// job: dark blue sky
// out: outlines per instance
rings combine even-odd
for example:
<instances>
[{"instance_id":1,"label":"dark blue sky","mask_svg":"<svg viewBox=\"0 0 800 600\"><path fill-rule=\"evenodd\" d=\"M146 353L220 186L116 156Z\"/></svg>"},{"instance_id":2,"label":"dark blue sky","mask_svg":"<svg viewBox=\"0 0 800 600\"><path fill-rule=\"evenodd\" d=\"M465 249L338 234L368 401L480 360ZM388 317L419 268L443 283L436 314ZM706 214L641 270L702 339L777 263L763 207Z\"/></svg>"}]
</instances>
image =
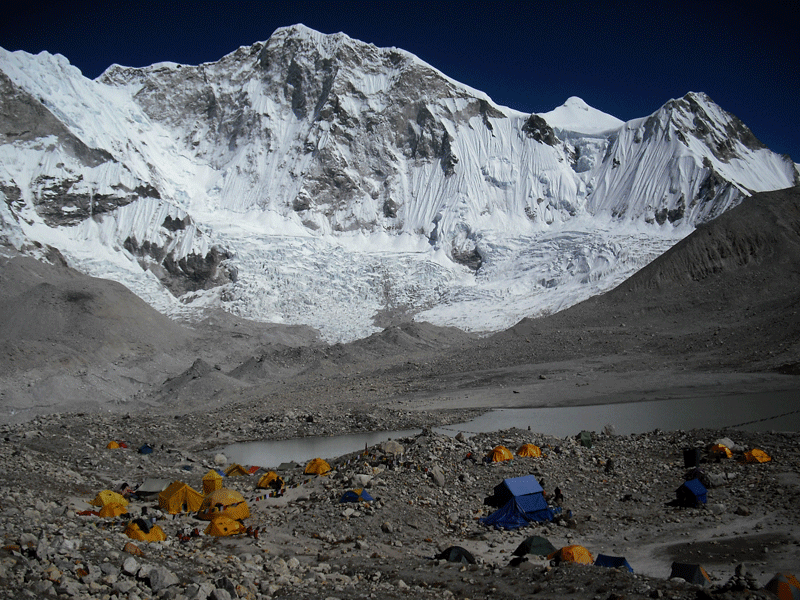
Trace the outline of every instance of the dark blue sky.
<instances>
[{"instance_id":1,"label":"dark blue sky","mask_svg":"<svg viewBox=\"0 0 800 600\"><path fill-rule=\"evenodd\" d=\"M703 91L726 110L738 116L767 146L800 162L800 40L796 3L761 2L735 6L733 2L570 2L337 2L333 1L257 2L96 2L18 3L5 8L0 24L0 46L12 50L60 52L92 79L110 65L143 66L166 60L188 64L213 61L243 45L267 39L276 28L300 22L325 33L341 32L378 46L396 46L412 52L451 77L489 94L497 103L528 112L547 112L571 96L579 96L592 106L625 120L648 115L670 99L692 91Z\"/></svg>"}]
</instances>

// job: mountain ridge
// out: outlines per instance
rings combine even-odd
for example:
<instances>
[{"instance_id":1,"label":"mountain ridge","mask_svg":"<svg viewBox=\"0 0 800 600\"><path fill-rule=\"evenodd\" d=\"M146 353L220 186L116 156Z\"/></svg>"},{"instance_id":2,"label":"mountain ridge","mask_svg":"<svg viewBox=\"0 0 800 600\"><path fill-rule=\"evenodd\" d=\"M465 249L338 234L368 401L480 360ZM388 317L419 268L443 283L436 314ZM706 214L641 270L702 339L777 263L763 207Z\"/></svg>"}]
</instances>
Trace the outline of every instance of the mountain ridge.
<instances>
[{"instance_id":1,"label":"mountain ridge","mask_svg":"<svg viewBox=\"0 0 800 600\"><path fill-rule=\"evenodd\" d=\"M397 309L444 325L457 324L473 331L492 331L530 314L544 314L607 289L701 223L727 210L755 191L789 186L798 179L796 165L760 146L746 127L699 92L668 102L651 116L607 128L614 118L596 116L603 125L588 133L551 126L542 115L529 115L493 104L489 96L458 83L408 52L365 44L342 34L324 35L300 25L277 30L267 41L241 47L216 62L193 66L164 63L142 68L110 67L94 81L86 80L64 57L0 52L0 70L30 106L47 111L56 121L34 137L8 125L0 150L3 235L13 247L56 246L74 267L94 275L116 278L164 313L191 320L213 305L251 319L309 324L324 331L328 339L361 338L379 329L370 321ZM265 244L301 265L298 281L263 259ZM504 316L497 309L497 289L506 289L502 302L514 307L522 284L532 299ZM314 272L350 271L351 282L336 290ZM413 253L391 259L383 250L387 234ZM336 303L341 328L330 328L330 308L314 295ZM464 312L477 302L492 314L482 320ZM536 275L526 280L499 267L509 264ZM589 107L573 98L560 108L588 112ZM287 235L309 242L310 255L293 246ZM295 307L311 304L305 317ZM12 99L2 99L5 114Z\"/></svg>"}]
</instances>

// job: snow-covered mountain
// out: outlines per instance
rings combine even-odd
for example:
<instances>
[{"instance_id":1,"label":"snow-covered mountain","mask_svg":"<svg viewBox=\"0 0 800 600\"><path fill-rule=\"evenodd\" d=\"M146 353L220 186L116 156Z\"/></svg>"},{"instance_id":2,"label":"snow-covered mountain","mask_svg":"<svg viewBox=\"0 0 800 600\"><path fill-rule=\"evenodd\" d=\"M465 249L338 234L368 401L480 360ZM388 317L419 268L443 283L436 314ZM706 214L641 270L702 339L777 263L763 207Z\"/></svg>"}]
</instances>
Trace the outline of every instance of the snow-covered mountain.
<instances>
[{"instance_id":1,"label":"snow-covered mountain","mask_svg":"<svg viewBox=\"0 0 800 600\"><path fill-rule=\"evenodd\" d=\"M790 187L798 182L798 166L764 147L738 119L699 92L670 101L650 116L625 123L574 98L549 113L527 115L495 104L487 95L454 81L406 51L361 43L342 34L324 35L300 25L277 30L268 41L243 47L215 62L196 66L162 63L144 68L111 67L95 81L87 79L61 55L0 52L0 240L32 255L54 246L79 270L120 281L167 315L195 318L212 305L253 319L311 324L330 340L352 340L406 315L476 331L497 330L522 318L558 310L614 286L692 230L757 191Z\"/></svg>"}]
</instances>

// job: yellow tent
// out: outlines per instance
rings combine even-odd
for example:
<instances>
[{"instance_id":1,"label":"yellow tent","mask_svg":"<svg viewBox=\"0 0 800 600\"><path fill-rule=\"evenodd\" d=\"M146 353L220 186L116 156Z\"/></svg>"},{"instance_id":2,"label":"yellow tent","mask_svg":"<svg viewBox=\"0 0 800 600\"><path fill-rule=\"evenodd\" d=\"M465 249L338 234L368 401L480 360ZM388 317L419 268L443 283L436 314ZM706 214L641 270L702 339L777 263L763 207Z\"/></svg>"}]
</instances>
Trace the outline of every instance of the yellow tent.
<instances>
[{"instance_id":1,"label":"yellow tent","mask_svg":"<svg viewBox=\"0 0 800 600\"><path fill-rule=\"evenodd\" d=\"M118 442L112 440L112 441L107 444L106 448L109 449L116 449L120 448L120 446Z\"/></svg>"},{"instance_id":2,"label":"yellow tent","mask_svg":"<svg viewBox=\"0 0 800 600\"><path fill-rule=\"evenodd\" d=\"M250 516L249 508L246 501L240 493L233 490L222 488L207 495L204 499L197 513L197 517L203 520L210 520L217 516L226 516L235 520L241 520Z\"/></svg>"},{"instance_id":3,"label":"yellow tent","mask_svg":"<svg viewBox=\"0 0 800 600\"><path fill-rule=\"evenodd\" d=\"M94 506L104 506L110 503L116 503L126 507L128 506L128 500L124 498L121 494L108 490L103 490L97 494L97 497L88 503Z\"/></svg>"},{"instance_id":4,"label":"yellow tent","mask_svg":"<svg viewBox=\"0 0 800 600\"><path fill-rule=\"evenodd\" d=\"M713 457L724 458L731 458L732 454L731 450L726 446L722 444L713 444L709 450L709 454Z\"/></svg>"},{"instance_id":5,"label":"yellow tent","mask_svg":"<svg viewBox=\"0 0 800 600\"><path fill-rule=\"evenodd\" d=\"M517 451L517 455L521 457L541 457L542 453L540 448L534 444L526 443L521 446Z\"/></svg>"},{"instance_id":6,"label":"yellow tent","mask_svg":"<svg viewBox=\"0 0 800 600\"><path fill-rule=\"evenodd\" d=\"M514 459L513 458L513 454L506 446L498 445L493 449L489 455L492 462L500 462Z\"/></svg>"},{"instance_id":7,"label":"yellow tent","mask_svg":"<svg viewBox=\"0 0 800 600\"><path fill-rule=\"evenodd\" d=\"M745 462L750 463L762 463L771 461L771 457L763 451L759 449L753 449L744 453L744 458Z\"/></svg>"},{"instance_id":8,"label":"yellow tent","mask_svg":"<svg viewBox=\"0 0 800 600\"><path fill-rule=\"evenodd\" d=\"M306 474L311 474L324 475L331 471L331 467L327 462L321 458L313 458L306 466L304 472Z\"/></svg>"},{"instance_id":9,"label":"yellow tent","mask_svg":"<svg viewBox=\"0 0 800 600\"><path fill-rule=\"evenodd\" d=\"M279 489L283 488L284 484L283 478L282 480L275 471L270 471L262 475L257 484L257 488L266 489L270 488L275 489Z\"/></svg>"},{"instance_id":10,"label":"yellow tent","mask_svg":"<svg viewBox=\"0 0 800 600\"><path fill-rule=\"evenodd\" d=\"M126 507L120 504L115 502L111 502L103 506L99 512L99 517L111 518L119 516L128 512Z\"/></svg>"},{"instance_id":11,"label":"yellow tent","mask_svg":"<svg viewBox=\"0 0 800 600\"><path fill-rule=\"evenodd\" d=\"M177 514L181 512L194 512L199 510L203 500L203 496L185 483L180 481L175 481L165 489L159 493L159 508L171 514Z\"/></svg>"},{"instance_id":12,"label":"yellow tent","mask_svg":"<svg viewBox=\"0 0 800 600\"><path fill-rule=\"evenodd\" d=\"M227 536L241 533L245 530L241 523L226 516L214 516L204 532L205 534L213 536Z\"/></svg>"},{"instance_id":13,"label":"yellow tent","mask_svg":"<svg viewBox=\"0 0 800 600\"><path fill-rule=\"evenodd\" d=\"M141 519L137 519L129 522L124 533L130 538L141 541L153 542L166 540L166 533L157 525L149 526Z\"/></svg>"},{"instance_id":14,"label":"yellow tent","mask_svg":"<svg viewBox=\"0 0 800 600\"><path fill-rule=\"evenodd\" d=\"M225 474L227 476L240 476L249 475L248 469L247 471L242 465L235 463L226 469Z\"/></svg>"},{"instance_id":15,"label":"yellow tent","mask_svg":"<svg viewBox=\"0 0 800 600\"><path fill-rule=\"evenodd\" d=\"M222 476L216 471L212 469L202 478L203 494L206 495L214 491L222 488Z\"/></svg>"},{"instance_id":16,"label":"yellow tent","mask_svg":"<svg viewBox=\"0 0 800 600\"><path fill-rule=\"evenodd\" d=\"M580 564L586 564L590 565L594 563L594 559L589 551L585 547L578 545L571 545L562 548L553 553L548 556L549 560L555 560L559 562L568 562Z\"/></svg>"}]
</instances>

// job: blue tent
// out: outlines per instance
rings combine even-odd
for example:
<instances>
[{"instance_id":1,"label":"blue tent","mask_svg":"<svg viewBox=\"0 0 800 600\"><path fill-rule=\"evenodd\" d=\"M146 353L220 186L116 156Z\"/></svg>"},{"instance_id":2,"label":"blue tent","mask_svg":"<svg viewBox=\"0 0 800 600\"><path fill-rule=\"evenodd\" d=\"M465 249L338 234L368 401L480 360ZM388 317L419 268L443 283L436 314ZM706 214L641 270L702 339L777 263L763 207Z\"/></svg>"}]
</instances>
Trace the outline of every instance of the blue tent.
<instances>
[{"instance_id":1,"label":"blue tent","mask_svg":"<svg viewBox=\"0 0 800 600\"><path fill-rule=\"evenodd\" d=\"M153 448L148 444L145 444L138 449L138 453L143 454L150 454L153 452Z\"/></svg>"},{"instance_id":2,"label":"blue tent","mask_svg":"<svg viewBox=\"0 0 800 600\"><path fill-rule=\"evenodd\" d=\"M361 501L366 502L371 502L375 500L367 491L363 489L358 490L351 490L344 493L340 500L340 503L355 502Z\"/></svg>"},{"instance_id":3,"label":"blue tent","mask_svg":"<svg viewBox=\"0 0 800 600\"><path fill-rule=\"evenodd\" d=\"M505 479L495 487L492 495L485 500L486 504L497 507L503 507L510 499L521 496L532 494L542 494L543 490L535 476L531 475Z\"/></svg>"},{"instance_id":4,"label":"blue tent","mask_svg":"<svg viewBox=\"0 0 800 600\"><path fill-rule=\"evenodd\" d=\"M624 557L619 557L599 554L595 560L594 565L612 568L624 568L633 574L633 569Z\"/></svg>"},{"instance_id":5,"label":"blue tent","mask_svg":"<svg viewBox=\"0 0 800 600\"><path fill-rule=\"evenodd\" d=\"M683 506L695 507L701 504L706 504L707 500L707 491L699 479L692 479L683 483L676 491L678 503Z\"/></svg>"},{"instance_id":6,"label":"blue tent","mask_svg":"<svg viewBox=\"0 0 800 600\"><path fill-rule=\"evenodd\" d=\"M485 525L498 528L513 529L527 525L531 522L551 521L554 515L543 496L542 489L535 477L531 475L507 479L494 488L494 493L490 500L495 501L502 501L503 503L499 509L480 521Z\"/></svg>"}]
</instances>

